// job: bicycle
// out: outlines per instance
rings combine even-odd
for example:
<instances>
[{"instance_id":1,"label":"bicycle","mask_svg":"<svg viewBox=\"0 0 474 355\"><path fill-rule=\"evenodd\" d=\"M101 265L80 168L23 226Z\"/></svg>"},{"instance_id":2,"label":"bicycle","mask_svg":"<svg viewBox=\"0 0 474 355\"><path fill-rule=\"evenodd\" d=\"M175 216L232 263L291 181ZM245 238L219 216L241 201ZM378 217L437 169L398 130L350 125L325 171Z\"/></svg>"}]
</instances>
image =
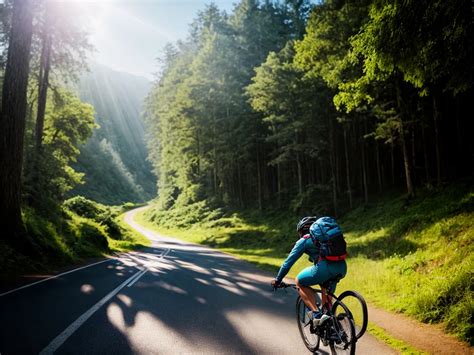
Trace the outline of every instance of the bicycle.
<instances>
[{"instance_id":1,"label":"bicycle","mask_svg":"<svg viewBox=\"0 0 474 355\"><path fill-rule=\"evenodd\" d=\"M298 328L304 343L308 350L314 353L319 349L321 340L325 346L330 346L332 354L355 354L356 344L357 340L362 337L367 328L368 319L367 306L365 301L361 295L354 291L345 291L338 297L327 290L329 284L325 284L319 289L313 289L315 294L317 307L330 317L324 323L319 326L315 327L308 315L309 309L304 303L299 295L296 301L296 308ZM296 284L291 284L281 283L277 288L297 288ZM341 300L346 299L352 306L352 310Z\"/></svg>"}]
</instances>

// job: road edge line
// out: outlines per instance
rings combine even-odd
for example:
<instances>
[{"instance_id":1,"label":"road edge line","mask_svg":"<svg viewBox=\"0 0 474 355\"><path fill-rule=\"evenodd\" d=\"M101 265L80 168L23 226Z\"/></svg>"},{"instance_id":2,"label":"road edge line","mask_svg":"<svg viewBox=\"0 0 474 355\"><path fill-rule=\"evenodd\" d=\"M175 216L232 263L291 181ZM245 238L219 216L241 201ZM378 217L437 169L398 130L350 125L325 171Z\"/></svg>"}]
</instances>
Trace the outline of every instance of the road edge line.
<instances>
[{"instance_id":1,"label":"road edge line","mask_svg":"<svg viewBox=\"0 0 474 355\"><path fill-rule=\"evenodd\" d=\"M90 267L106 262L109 262L113 260L117 260L114 258L111 258L104 260L91 264L87 265L56 275L37 281L8 291L0 294L0 297L4 296L17 291L36 285L40 283L48 281L59 277L68 274Z\"/></svg>"},{"instance_id":2,"label":"road edge line","mask_svg":"<svg viewBox=\"0 0 474 355\"><path fill-rule=\"evenodd\" d=\"M122 289L134 278L139 274L143 272L143 270L141 270L126 280L103 298L93 306L89 310L84 313L72 323L61 333L57 336L39 353L40 355L53 354L68 338L98 310L107 302L118 293Z\"/></svg>"}]
</instances>

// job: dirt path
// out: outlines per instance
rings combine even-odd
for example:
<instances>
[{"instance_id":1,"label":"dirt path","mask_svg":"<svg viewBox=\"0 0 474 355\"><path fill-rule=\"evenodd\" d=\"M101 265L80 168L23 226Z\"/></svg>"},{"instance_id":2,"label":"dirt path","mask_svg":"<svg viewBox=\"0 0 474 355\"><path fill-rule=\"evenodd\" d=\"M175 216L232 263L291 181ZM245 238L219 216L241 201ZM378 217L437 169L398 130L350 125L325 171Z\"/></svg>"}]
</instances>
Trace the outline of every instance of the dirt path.
<instances>
[{"instance_id":1,"label":"dirt path","mask_svg":"<svg viewBox=\"0 0 474 355\"><path fill-rule=\"evenodd\" d=\"M369 306L369 320L385 330L394 337L402 340L416 348L427 352L431 354L474 354L474 348L456 339L452 336L445 334L439 325L434 325L424 324L400 314L391 313L373 306Z\"/></svg>"}]
</instances>

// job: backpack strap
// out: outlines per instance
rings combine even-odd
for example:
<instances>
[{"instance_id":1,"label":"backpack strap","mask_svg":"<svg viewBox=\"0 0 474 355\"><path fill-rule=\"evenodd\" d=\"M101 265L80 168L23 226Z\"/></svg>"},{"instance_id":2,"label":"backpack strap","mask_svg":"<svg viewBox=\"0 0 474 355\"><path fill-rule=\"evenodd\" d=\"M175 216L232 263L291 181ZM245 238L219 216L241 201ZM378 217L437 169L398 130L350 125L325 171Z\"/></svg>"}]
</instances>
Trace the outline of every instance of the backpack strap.
<instances>
[{"instance_id":1,"label":"backpack strap","mask_svg":"<svg viewBox=\"0 0 474 355\"><path fill-rule=\"evenodd\" d=\"M321 257L325 260L332 261L338 261L345 260L347 256L347 253L344 254L339 256L325 256Z\"/></svg>"}]
</instances>

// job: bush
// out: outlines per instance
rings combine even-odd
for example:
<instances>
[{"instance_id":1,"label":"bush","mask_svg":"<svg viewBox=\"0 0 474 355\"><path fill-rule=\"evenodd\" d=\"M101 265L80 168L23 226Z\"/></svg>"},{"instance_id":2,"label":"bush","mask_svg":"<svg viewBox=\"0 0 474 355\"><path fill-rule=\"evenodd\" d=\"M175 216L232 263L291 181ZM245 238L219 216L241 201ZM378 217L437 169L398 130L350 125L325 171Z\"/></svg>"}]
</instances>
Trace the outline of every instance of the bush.
<instances>
[{"instance_id":1,"label":"bush","mask_svg":"<svg viewBox=\"0 0 474 355\"><path fill-rule=\"evenodd\" d=\"M64 202L64 207L82 217L88 218L95 219L99 214L104 212L104 208L97 203L93 201L89 200L82 196L76 196L69 199Z\"/></svg>"},{"instance_id":2,"label":"bush","mask_svg":"<svg viewBox=\"0 0 474 355\"><path fill-rule=\"evenodd\" d=\"M106 234L96 225L90 222L82 222L79 227L81 235L81 242L85 242L90 244L96 247L101 250L106 251L109 249L107 238Z\"/></svg>"},{"instance_id":3,"label":"bush","mask_svg":"<svg viewBox=\"0 0 474 355\"><path fill-rule=\"evenodd\" d=\"M111 238L119 240L123 239L123 230L116 221L117 216L125 209L129 208L131 204L126 204L121 207L116 207L104 206L94 201L89 200L81 196L77 196L65 201L63 205L66 209L82 217L94 220L104 227L106 232Z\"/></svg>"},{"instance_id":4,"label":"bush","mask_svg":"<svg viewBox=\"0 0 474 355\"><path fill-rule=\"evenodd\" d=\"M95 218L95 220L103 226L105 227L106 231L112 239L122 239L123 237L123 231L122 229L116 221L117 216L113 213L111 211L107 210Z\"/></svg>"}]
</instances>

